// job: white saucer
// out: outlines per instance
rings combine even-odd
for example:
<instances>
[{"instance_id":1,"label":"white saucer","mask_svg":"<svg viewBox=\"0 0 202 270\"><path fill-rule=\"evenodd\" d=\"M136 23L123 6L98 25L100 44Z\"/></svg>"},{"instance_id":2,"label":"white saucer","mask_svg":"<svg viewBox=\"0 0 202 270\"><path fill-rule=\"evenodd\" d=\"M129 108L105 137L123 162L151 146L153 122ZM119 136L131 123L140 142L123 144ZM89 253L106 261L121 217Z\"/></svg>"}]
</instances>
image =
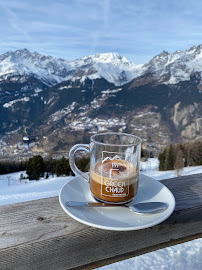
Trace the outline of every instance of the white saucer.
<instances>
[{"instance_id":1,"label":"white saucer","mask_svg":"<svg viewBox=\"0 0 202 270\"><path fill-rule=\"evenodd\" d=\"M75 177L67 182L63 187L60 192L59 196L59 200L62 207L66 213L76 220L87 225L103 229L109 230L122 231L137 230L153 226L160 223L165 220L171 215L174 210L175 206L175 200L173 195L170 190L161 183L153 179L143 175L140 175L140 177L138 193L135 198L134 202L158 201L163 202L167 202L169 206L165 211L155 214L138 214L134 213L125 207L106 207L108 208L100 207L68 207L66 204L67 201L76 201L95 202L95 200L92 196L90 191L89 184L84 180L78 177Z\"/></svg>"}]
</instances>

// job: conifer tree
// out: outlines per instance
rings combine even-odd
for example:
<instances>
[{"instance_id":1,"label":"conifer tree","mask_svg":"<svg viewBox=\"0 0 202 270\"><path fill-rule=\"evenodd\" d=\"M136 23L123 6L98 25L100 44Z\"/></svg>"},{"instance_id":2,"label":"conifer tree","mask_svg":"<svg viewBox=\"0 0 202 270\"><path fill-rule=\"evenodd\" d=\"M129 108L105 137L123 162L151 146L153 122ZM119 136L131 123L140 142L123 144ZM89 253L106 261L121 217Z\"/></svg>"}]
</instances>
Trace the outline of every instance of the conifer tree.
<instances>
[{"instance_id":1,"label":"conifer tree","mask_svg":"<svg viewBox=\"0 0 202 270\"><path fill-rule=\"evenodd\" d=\"M160 153L158 158L159 162L159 170L161 171L165 170L165 167L166 163L165 165L166 161L166 149L163 149L165 150L161 153Z\"/></svg>"},{"instance_id":2,"label":"conifer tree","mask_svg":"<svg viewBox=\"0 0 202 270\"><path fill-rule=\"evenodd\" d=\"M26 172L28 175L30 180L39 180L39 178L44 176L44 165L43 158L39 155L38 155L31 158L30 158L27 164Z\"/></svg>"},{"instance_id":3,"label":"conifer tree","mask_svg":"<svg viewBox=\"0 0 202 270\"><path fill-rule=\"evenodd\" d=\"M173 145L171 144L168 151L167 164L167 170L173 170L174 168L175 159Z\"/></svg>"},{"instance_id":4,"label":"conifer tree","mask_svg":"<svg viewBox=\"0 0 202 270\"><path fill-rule=\"evenodd\" d=\"M69 160L67 159L63 156L60 160L57 161L56 165L55 172L57 176L68 175L69 175L70 171Z\"/></svg>"}]
</instances>

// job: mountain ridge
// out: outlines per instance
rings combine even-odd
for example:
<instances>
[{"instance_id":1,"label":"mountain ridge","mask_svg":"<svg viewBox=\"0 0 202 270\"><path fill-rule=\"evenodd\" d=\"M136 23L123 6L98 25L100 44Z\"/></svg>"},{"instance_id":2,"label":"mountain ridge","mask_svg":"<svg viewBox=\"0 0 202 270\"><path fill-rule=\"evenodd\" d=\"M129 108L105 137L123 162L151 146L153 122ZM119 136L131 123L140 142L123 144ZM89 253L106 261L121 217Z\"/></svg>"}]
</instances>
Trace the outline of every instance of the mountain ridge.
<instances>
[{"instance_id":1,"label":"mountain ridge","mask_svg":"<svg viewBox=\"0 0 202 270\"><path fill-rule=\"evenodd\" d=\"M124 57L115 52L103 53L98 53L94 55L84 56L84 57L69 61L61 58L57 58L40 54L36 52L31 53L29 50L25 49L13 51L10 51L0 55L0 80L4 80L8 76L13 74L18 75L33 75L40 79L49 86L74 78L88 78L92 79L103 78L117 86L124 84L134 79L146 74L152 73L153 77L158 78L161 83L170 84L174 84L180 81L189 80L192 72L202 72L202 65L201 61L202 55L202 45L192 46L186 50L178 50L173 53L171 53L164 51L152 58L148 63L137 65L128 60Z\"/></svg>"},{"instance_id":2,"label":"mountain ridge","mask_svg":"<svg viewBox=\"0 0 202 270\"><path fill-rule=\"evenodd\" d=\"M27 50L18 51L0 56L0 106L0 115L2 120L0 124L0 149L6 153L10 151L22 151L21 137L25 134L22 127L26 126L29 134L34 134L37 138L33 151L38 152L61 151L61 149L68 151L70 146L78 142L88 143L89 137L94 133L106 131L124 132L138 135L143 138L143 146L157 151L169 143L200 138L202 133L202 108L201 104L202 98L202 45L194 46L185 51L177 51L172 54L165 51L154 57L146 64L138 66L130 62L125 58L115 53L98 54L71 61L46 57L37 53L31 53ZM19 57L22 61L18 61Z\"/></svg>"},{"instance_id":3,"label":"mountain ridge","mask_svg":"<svg viewBox=\"0 0 202 270\"><path fill-rule=\"evenodd\" d=\"M4 54L0 55L0 79L6 79L9 75L13 74L18 75L23 75L25 74L34 75L38 78L43 80L48 86L52 86L65 80L68 80L74 77L81 77L85 76L87 77L91 76L92 79L100 78L102 77L106 79L110 82L116 84L114 85L119 85L129 81L133 78L131 73L139 67L129 61L125 58L116 53L109 53L97 54L84 57L73 61L69 61L64 59L59 58L55 58L51 56L45 56L38 53L37 52L31 53L26 49L22 50L17 50L14 52L8 52Z\"/></svg>"}]
</instances>

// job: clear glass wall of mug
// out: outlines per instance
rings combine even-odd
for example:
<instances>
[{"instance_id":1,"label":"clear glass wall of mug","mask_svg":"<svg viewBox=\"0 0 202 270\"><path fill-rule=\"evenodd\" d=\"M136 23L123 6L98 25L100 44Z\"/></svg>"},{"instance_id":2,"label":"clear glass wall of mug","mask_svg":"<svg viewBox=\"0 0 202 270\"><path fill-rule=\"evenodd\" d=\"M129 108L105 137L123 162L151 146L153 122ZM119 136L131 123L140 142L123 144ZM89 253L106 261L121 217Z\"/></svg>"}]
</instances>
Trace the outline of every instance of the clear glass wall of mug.
<instances>
[{"instance_id":1,"label":"clear glass wall of mug","mask_svg":"<svg viewBox=\"0 0 202 270\"><path fill-rule=\"evenodd\" d=\"M136 196L138 189L140 161L141 147L141 139L138 137L133 135L121 133L102 133L93 135L90 139L90 144L78 144L72 147L69 154L70 167L74 173L89 182L92 195L99 201L110 203L125 203L130 201ZM79 170L76 166L74 159L75 152L79 150L84 150L90 153L90 175Z\"/></svg>"}]
</instances>

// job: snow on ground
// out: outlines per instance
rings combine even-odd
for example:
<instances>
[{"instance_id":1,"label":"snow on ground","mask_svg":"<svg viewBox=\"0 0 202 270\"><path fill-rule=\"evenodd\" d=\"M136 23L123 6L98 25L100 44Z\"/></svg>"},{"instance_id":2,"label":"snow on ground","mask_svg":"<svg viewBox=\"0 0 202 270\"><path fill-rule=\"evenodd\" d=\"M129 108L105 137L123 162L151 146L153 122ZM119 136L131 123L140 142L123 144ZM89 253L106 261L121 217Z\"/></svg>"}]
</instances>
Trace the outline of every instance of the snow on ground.
<instances>
[{"instance_id":1,"label":"snow on ground","mask_svg":"<svg viewBox=\"0 0 202 270\"><path fill-rule=\"evenodd\" d=\"M98 268L100 270L120 270L124 269L131 270L174 270L202 270L202 238L200 238L189 242L159 250L126 260L106 266ZM19 181L21 173L25 176L25 172L11 173L13 174L0 175L0 205L9 204L26 201L55 196L58 196L60 190L64 184L72 178L72 176L68 177L49 177L49 179L42 179L38 181L30 181L26 179ZM149 176L157 180L161 180L175 177L177 176L175 171L164 171L162 172L158 171L158 159L150 159L146 162L141 162L141 173ZM202 166L198 166L194 167L190 167L184 168L179 175L187 175L191 174L202 173Z\"/></svg>"},{"instance_id":2,"label":"snow on ground","mask_svg":"<svg viewBox=\"0 0 202 270\"><path fill-rule=\"evenodd\" d=\"M26 179L20 182L19 180L21 173L25 174L25 172L17 172L18 173L13 173L5 175L0 175L0 205L10 204L15 203L45 198L51 197L59 195L59 192L62 187L68 180L73 177L49 177L49 179L43 179L38 181L34 180L30 181Z\"/></svg>"},{"instance_id":3,"label":"snow on ground","mask_svg":"<svg viewBox=\"0 0 202 270\"><path fill-rule=\"evenodd\" d=\"M177 175L176 171L160 171L155 170L151 171L148 171L142 172L143 174L148 176L152 178L158 180L162 180L177 177ZM202 173L202 166L195 166L191 167L187 167L183 169L180 173L180 176L190 175L193 174L197 174Z\"/></svg>"},{"instance_id":4,"label":"snow on ground","mask_svg":"<svg viewBox=\"0 0 202 270\"><path fill-rule=\"evenodd\" d=\"M158 170L159 164L158 158L149 158L148 160L144 162L140 162L140 168L141 172L145 171Z\"/></svg>"},{"instance_id":5,"label":"snow on ground","mask_svg":"<svg viewBox=\"0 0 202 270\"><path fill-rule=\"evenodd\" d=\"M161 180L173 178L177 177L177 174L175 170L173 171L158 171L159 162L157 158L151 158L147 160L149 161L143 162L141 162L140 169L142 174L146 175L156 180ZM202 173L202 166L192 166L194 167L189 167L183 168L183 170L178 174L181 176L189 175L193 174L197 174Z\"/></svg>"},{"instance_id":6,"label":"snow on ground","mask_svg":"<svg viewBox=\"0 0 202 270\"><path fill-rule=\"evenodd\" d=\"M202 270L202 259L201 261L202 253L202 238L195 240L174 246L162 249L152 252L119 262L106 266L98 268L100 270L120 270L124 269L129 270Z\"/></svg>"},{"instance_id":7,"label":"snow on ground","mask_svg":"<svg viewBox=\"0 0 202 270\"><path fill-rule=\"evenodd\" d=\"M18 102L22 102L22 101L26 102L30 100L30 98L29 97L26 97L22 98L10 101L10 102L3 104L3 107L7 108L12 106L14 104Z\"/></svg>"}]
</instances>

